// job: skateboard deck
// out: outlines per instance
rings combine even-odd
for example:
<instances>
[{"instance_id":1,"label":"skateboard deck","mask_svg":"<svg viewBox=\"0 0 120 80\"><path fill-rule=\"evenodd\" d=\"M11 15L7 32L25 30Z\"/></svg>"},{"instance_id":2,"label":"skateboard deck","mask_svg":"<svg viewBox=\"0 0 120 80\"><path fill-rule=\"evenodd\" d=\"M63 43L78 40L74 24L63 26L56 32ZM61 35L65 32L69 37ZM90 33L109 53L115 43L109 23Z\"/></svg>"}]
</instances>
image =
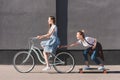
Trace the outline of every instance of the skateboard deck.
<instances>
[{"instance_id":1,"label":"skateboard deck","mask_svg":"<svg viewBox=\"0 0 120 80\"><path fill-rule=\"evenodd\" d=\"M100 70L99 70L96 68L91 68L88 70L83 70L83 68L80 68L79 71L81 73L107 73L108 69Z\"/></svg>"}]
</instances>

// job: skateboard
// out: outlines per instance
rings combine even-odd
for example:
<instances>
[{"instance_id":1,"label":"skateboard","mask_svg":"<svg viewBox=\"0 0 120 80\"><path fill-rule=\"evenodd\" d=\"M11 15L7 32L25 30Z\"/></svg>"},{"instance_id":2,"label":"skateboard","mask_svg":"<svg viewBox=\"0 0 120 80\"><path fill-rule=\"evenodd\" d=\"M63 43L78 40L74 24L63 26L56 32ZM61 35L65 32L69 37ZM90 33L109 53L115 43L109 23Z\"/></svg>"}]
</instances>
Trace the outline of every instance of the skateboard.
<instances>
[{"instance_id":1,"label":"skateboard","mask_svg":"<svg viewBox=\"0 0 120 80\"><path fill-rule=\"evenodd\" d=\"M87 70L83 70L83 68L80 68L79 71L79 73L105 73L106 74L108 70L109 69L99 70L96 68L91 68Z\"/></svg>"}]
</instances>

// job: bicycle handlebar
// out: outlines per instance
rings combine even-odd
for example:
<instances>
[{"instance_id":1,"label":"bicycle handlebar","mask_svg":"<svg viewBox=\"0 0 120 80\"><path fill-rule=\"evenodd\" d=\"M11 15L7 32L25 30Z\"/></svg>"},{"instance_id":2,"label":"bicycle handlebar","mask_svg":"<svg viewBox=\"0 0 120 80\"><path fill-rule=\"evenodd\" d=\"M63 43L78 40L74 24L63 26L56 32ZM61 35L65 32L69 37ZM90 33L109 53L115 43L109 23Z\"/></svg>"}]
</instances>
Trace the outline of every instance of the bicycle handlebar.
<instances>
[{"instance_id":1,"label":"bicycle handlebar","mask_svg":"<svg viewBox=\"0 0 120 80\"><path fill-rule=\"evenodd\" d=\"M29 39L34 40L39 39L36 37L32 37Z\"/></svg>"},{"instance_id":2,"label":"bicycle handlebar","mask_svg":"<svg viewBox=\"0 0 120 80\"><path fill-rule=\"evenodd\" d=\"M39 38L35 37L30 37L28 41L29 49L33 44L34 46L34 40L37 40Z\"/></svg>"}]
</instances>

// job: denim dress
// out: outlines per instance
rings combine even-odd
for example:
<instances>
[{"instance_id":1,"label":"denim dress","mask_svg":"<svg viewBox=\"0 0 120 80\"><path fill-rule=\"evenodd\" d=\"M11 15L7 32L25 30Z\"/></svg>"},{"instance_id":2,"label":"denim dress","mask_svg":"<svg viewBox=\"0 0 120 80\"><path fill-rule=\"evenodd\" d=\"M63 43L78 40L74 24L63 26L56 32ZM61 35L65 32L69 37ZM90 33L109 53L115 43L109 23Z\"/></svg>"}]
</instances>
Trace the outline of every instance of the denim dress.
<instances>
[{"instance_id":1,"label":"denim dress","mask_svg":"<svg viewBox=\"0 0 120 80\"><path fill-rule=\"evenodd\" d=\"M44 50L44 52L51 53L55 53L57 49L57 48L60 44L60 41L57 35L57 26L56 25L52 25L49 31L53 31L54 28L55 30L54 31L48 40L42 41L40 42L42 43L40 43Z\"/></svg>"}]
</instances>

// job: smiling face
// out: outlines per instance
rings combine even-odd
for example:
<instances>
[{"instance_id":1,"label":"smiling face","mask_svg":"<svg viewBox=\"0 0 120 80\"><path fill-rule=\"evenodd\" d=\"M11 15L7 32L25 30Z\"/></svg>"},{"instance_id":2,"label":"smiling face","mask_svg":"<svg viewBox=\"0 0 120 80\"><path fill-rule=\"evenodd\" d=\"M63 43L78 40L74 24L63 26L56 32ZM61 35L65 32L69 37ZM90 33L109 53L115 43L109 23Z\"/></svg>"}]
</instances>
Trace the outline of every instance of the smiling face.
<instances>
[{"instance_id":1,"label":"smiling face","mask_svg":"<svg viewBox=\"0 0 120 80\"><path fill-rule=\"evenodd\" d=\"M51 25L55 24L55 17L54 16L50 16L48 19L48 24Z\"/></svg>"},{"instance_id":2,"label":"smiling face","mask_svg":"<svg viewBox=\"0 0 120 80\"><path fill-rule=\"evenodd\" d=\"M83 39L83 37L80 32L78 32L76 33L76 37L79 41L79 39Z\"/></svg>"},{"instance_id":3,"label":"smiling face","mask_svg":"<svg viewBox=\"0 0 120 80\"><path fill-rule=\"evenodd\" d=\"M49 25L53 24L53 19L52 21L50 16L48 19L48 23Z\"/></svg>"}]
</instances>

